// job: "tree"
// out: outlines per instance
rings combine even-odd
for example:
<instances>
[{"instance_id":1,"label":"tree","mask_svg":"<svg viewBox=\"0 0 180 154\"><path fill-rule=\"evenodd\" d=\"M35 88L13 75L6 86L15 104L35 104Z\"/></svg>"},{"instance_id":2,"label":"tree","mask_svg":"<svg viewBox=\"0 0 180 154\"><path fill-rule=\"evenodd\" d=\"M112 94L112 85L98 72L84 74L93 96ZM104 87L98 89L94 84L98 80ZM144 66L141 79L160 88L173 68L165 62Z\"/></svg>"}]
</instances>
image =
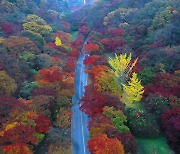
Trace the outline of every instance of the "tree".
<instances>
[{"instance_id":1,"label":"tree","mask_svg":"<svg viewBox=\"0 0 180 154\"><path fill-rule=\"evenodd\" d=\"M33 154L33 153L27 145L28 144L20 143L22 142L8 145L2 147L3 151L7 154L17 154L15 153L22 154Z\"/></svg>"},{"instance_id":2,"label":"tree","mask_svg":"<svg viewBox=\"0 0 180 154\"><path fill-rule=\"evenodd\" d=\"M4 134L1 139L1 144L4 143L9 143L13 144L18 143L24 143L26 144L31 142L32 144L36 144L37 140L34 135L35 131L35 128L31 128L31 126L29 125L22 125L20 124L16 126L15 127L4 132Z\"/></svg>"},{"instance_id":3,"label":"tree","mask_svg":"<svg viewBox=\"0 0 180 154\"><path fill-rule=\"evenodd\" d=\"M84 96L80 101L81 106L80 109L84 112L91 117L95 114L98 113L102 113L102 109L105 104L105 100L102 94L98 93L94 88L92 84L89 85L85 87L85 92Z\"/></svg>"},{"instance_id":4,"label":"tree","mask_svg":"<svg viewBox=\"0 0 180 154\"><path fill-rule=\"evenodd\" d=\"M108 138L107 135L103 134L101 134L97 136L88 141L88 147L91 153L94 154L124 154L124 148L120 141L116 138Z\"/></svg>"},{"instance_id":5,"label":"tree","mask_svg":"<svg viewBox=\"0 0 180 154\"><path fill-rule=\"evenodd\" d=\"M51 125L51 121L47 118L41 115L39 115L36 120L36 125L35 130L39 133L48 133L48 132L50 129Z\"/></svg>"},{"instance_id":6,"label":"tree","mask_svg":"<svg viewBox=\"0 0 180 154\"><path fill-rule=\"evenodd\" d=\"M168 111L164 112L161 118L161 123L167 137L170 142L171 147L178 153L180 152L180 145L179 141L180 137L180 124L179 126L180 120L180 107L177 107L177 108L170 110L166 110Z\"/></svg>"},{"instance_id":7,"label":"tree","mask_svg":"<svg viewBox=\"0 0 180 154\"><path fill-rule=\"evenodd\" d=\"M27 107L22 103L13 97L8 95L0 95L0 129L2 129L3 125L10 121L18 116L22 111L27 110Z\"/></svg>"},{"instance_id":8,"label":"tree","mask_svg":"<svg viewBox=\"0 0 180 154\"><path fill-rule=\"evenodd\" d=\"M58 66L54 66L52 67L47 69L43 69L39 70L37 75L36 78L37 83L41 85L56 84L60 83L62 80L63 79L61 71L62 71L62 68Z\"/></svg>"},{"instance_id":9,"label":"tree","mask_svg":"<svg viewBox=\"0 0 180 154\"><path fill-rule=\"evenodd\" d=\"M133 68L137 62L137 58L132 64L131 60L131 56L132 58L131 52L129 56L125 53L126 54L122 54L119 56L118 57L115 53L115 57L114 59L110 58L109 59L109 63L113 70L116 76L121 79L122 77L122 79L123 80L120 82L125 83L125 81L123 81L124 80L128 79L130 74L131 73Z\"/></svg>"},{"instance_id":10,"label":"tree","mask_svg":"<svg viewBox=\"0 0 180 154\"><path fill-rule=\"evenodd\" d=\"M86 53L94 51L98 51L99 50L99 46L97 44L89 43L90 44L86 44L84 48L84 52Z\"/></svg>"},{"instance_id":11,"label":"tree","mask_svg":"<svg viewBox=\"0 0 180 154\"><path fill-rule=\"evenodd\" d=\"M105 71L102 71L100 72L95 76L94 85L95 89L98 91L102 93L109 93L118 97L121 98L122 94L121 87L116 83L118 82L116 77L112 75L115 75L111 73L113 72L107 71L109 72Z\"/></svg>"},{"instance_id":12,"label":"tree","mask_svg":"<svg viewBox=\"0 0 180 154\"><path fill-rule=\"evenodd\" d=\"M14 82L14 78L13 80L5 71L0 71L0 93L3 94L10 94L15 92L17 88L17 85L15 81Z\"/></svg>"},{"instance_id":13,"label":"tree","mask_svg":"<svg viewBox=\"0 0 180 154\"><path fill-rule=\"evenodd\" d=\"M109 107L105 106L103 109L103 114L104 114L111 119L111 120L115 126L115 128L117 128L120 133L124 133L130 130L129 129L125 124L127 122L126 117L121 110L115 110L115 108L113 107Z\"/></svg>"},{"instance_id":14,"label":"tree","mask_svg":"<svg viewBox=\"0 0 180 154\"><path fill-rule=\"evenodd\" d=\"M137 75L138 74L134 73L132 74L132 78L131 78L129 82L128 80L128 85L122 84L124 89L124 92L122 97L122 101L128 106L134 106L134 104L132 103L140 101L142 97L143 92L144 94L143 86L142 86L140 81L138 80Z\"/></svg>"}]
</instances>

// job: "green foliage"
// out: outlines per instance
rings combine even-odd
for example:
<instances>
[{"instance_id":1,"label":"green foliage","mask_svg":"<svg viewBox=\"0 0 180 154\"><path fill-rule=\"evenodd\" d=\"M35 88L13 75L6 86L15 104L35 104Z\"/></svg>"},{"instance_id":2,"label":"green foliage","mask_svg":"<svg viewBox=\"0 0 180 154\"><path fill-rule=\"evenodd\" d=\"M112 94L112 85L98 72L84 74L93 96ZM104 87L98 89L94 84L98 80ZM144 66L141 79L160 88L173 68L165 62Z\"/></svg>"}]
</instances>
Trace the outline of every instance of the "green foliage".
<instances>
[{"instance_id":1,"label":"green foliage","mask_svg":"<svg viewBox=\"0 0 180 154\"><path fill-rule=\"evenodd\" d=\"M167 24L169 23L173 16L177 14L178 12L171 7L170 6L168 7L159 13L157 14L156 15L153 20L152 24L149 28L150 31L152 31L156 30L160 28L162 28Z\"/></svg>"},{"instance_id":2,"label":"green foliage","mask_svg":"<svg viewBox=\"0 0 180 154\"><path fill-rule=\"evenodd\" d=\"M141 109L137 109L129 108L128 110L127 108L126 114L128 122L129 129L133 132L131 133L137 137L144 137L151 138L158 137L160 133L160 128L158 124L156 119L153 114L148 113L145 111Z\"/></svg>"},{"instance_id":3,"label":"green foliage","mask_svg":"<svg viewBox=\"0 0 180 154\"><path fill-rule=\"evenodd\" d=\"M46 35L50 33L51 31L52 33L52 28L48 25L39 25L35 22L26 22L28 23L24 23L23 26L24 30L29 30L33 32L38 33L42 35Z\"/></svg>"},{"instance_id":4,"label":"green foliage","mask_svg":"<svg viewBox=\"0 0 180 154\"><path fill-rule=\"evenodd\" d=\"M142 84L145 85L152 83L154 79L154 71L152 67L147 67L149 68L146 68L138 73L138 77L141 81Z\"/></svg>"},{"instance_id":5,"label":"green foliage","mask_svg":"<svg viewBox=\"0 0 180 154\"><path fill-rule=\"evenodd\" d=\"M123 112L124 111L119 110L115 110L115 108L113 107L109 107L105 106L103 109L103 114L104 114L109 118L110 118L113 123L120 133L124 133L128 131L129 131L129 128L124 124L127 122L126 117Z\"/></svg>"},{"instance_id":6,"label":"green foliage","mask_svg":"<svg viewBox=\"0 0 180 154\"><path fill-rule=\"evenodd\" d=\"M26 21L29 22L35 22L40 25L46 25L46 21L44 20L40 17L36 15L32 14L28 14Z\"/></svg>"},{"instance_id":7,"label":"green foliage","mask_svg":"<svg viewBox=\"0 0 180 154\"><path fill-rule=\"evenodd\" d=\"M39 142L40 142L44 139L45 135L43 134L42 134L35 132L34 135L38 141Z\"/></svg>"},{"instance_id":8,"label":"green foliage","mask_svg":"<svg viewBox=\"0 0 180 154\"><path fill-rule=\"evenodd\" d=\"M31 59L33 59L35 56L33 53L26 51L20 56L20 59L22 59L27 62Z\"/></svg>"},{"instance_id":9,"label":"green foliage","mask_svg":"<svg viewBox=\"0 0 180 154\"><path fill-rule=\"evenodd\" d=\"M22 85L22 86L19 93L22 98L30 99L30 97L33 93L34 89L38 87L38 86L37 82L29 82L25 81Z\"/></svg>"},{"instance_id":10,"label":"green foliage","mask_svg":"<svg viewBox=\"0 0 180 154\"><path fill-rule=\"evenodd\" d=\"M25 30L21 32L21 35L25 37L27 37L31 40L35 42L35 44L39 47L41 47L45 45L45 41L43 37L41 37L43 36L39 34L29 30Z\"/></svg>"}]
</instances>

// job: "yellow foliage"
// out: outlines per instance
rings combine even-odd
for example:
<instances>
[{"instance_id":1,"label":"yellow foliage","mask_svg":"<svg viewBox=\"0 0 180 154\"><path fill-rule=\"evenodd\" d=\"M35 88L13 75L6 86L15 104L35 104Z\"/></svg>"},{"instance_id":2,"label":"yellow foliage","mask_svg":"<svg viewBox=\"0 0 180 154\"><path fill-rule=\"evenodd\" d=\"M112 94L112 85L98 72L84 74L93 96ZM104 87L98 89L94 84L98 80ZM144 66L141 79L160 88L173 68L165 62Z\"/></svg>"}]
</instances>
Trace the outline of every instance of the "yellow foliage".
<instances>
[{"instance_id":1,"label":"yellow foliage","mask_svg":"<svg viewBox=\"0 0 180 154\"><path fill-rule=\"evenodd\" d=\"M119 98L121 98L122 95L121 88L117 83L117 79L112 75L115 75L110 72L110 71L108 72L103 71L101 72L95 76L95 81L94 86L96 90L103 93L107 92L112 94L118 97Z\"/></svg>"},{"instance_id":2,"label":"yellow foliage","mask_svg":"<svg viewBox=\"0 0 180 154\"><path fill-rule=\"evenodd\" d=\"M60 38L58 36L57 38L56 36L55 41L56 46L61 46L62 44L62 42Z\"/></svg>"},{"instance_id":3,"label":"yellow foliage","mask_svg":"<svg viewBox=\"0 0 180 154\"><path fill-rule=\"evenodd\" d=\"M4 39L1 37L0 38L0 43L2 43Z\"/></svg>"},{"instance_id":4,"label":"yellow foliage","mask_svg":"<svg viewBox=\"0 0 180 154\"><path fill-rule=\"evenodd\" d=\"M8 94L14 93L17 88L17 84L16 83L14 80L15 79L13 79L4 71L0 71L0 92Z\"/></svg>"},{"instance_id":5,"label":"yellow foliage","mask_svg":"<svg viewBox=\"0 0 180 154\"><path fill-rule=\"evenodd\" d=\"M115 58L113 59L109 58L109 62L110 66L114 69L114 72L117 77L121 76L122 72L126 70L126 69L130 63L132 55L131 56L131 52L129 56L125 53L126 54L122 54L119 56L118 57L115 53Z\"/></svg>"},{"instance_id":6,"label":"yellow foliage","mask_svg":"<svg viewBox=\"0 0 180 154\"><path fill-rule=\"evenodd\" d=\"M7 130L14 128L18 123L17 122L13 122L13 123L8 124L5 129L5 131L9 131Z\"/></svg>"},{"instance_id":7,"label":"yellow foliage","mask_svg":"<svg viewBox=\"0 0 180 154\"><path fill-rule=\"evenodd\" d=\"M123 103L124 103L128 106L134 105L132 103L140 101L144 92L143 88L144 89L145 88L141 85L141 81L139 79L138 81L137 75L138 74L134 73L132 74L132 78L131 78L129 82L128 80L128 85L122 84L122 85L124 89L124 93L122 99Z\"/></svg>"}]
</instances>

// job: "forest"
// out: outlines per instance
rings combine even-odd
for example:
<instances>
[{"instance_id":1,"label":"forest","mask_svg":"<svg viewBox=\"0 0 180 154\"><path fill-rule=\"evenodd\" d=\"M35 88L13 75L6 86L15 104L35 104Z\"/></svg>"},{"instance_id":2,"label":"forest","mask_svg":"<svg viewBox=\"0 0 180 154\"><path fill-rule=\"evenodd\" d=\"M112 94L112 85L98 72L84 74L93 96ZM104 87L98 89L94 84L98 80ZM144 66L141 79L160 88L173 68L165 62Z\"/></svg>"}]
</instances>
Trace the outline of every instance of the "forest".
<instances>
[{"instance_id":1,"label":"forest","mask_svg":"<svg viewBox=\"0 0 180 154\"><path fill-rule=\"evenodd\" d=\"M174 0L81 0L0 0L0 154L73 154L72 136L73 98L76 92L75 85L76 69L78 65L78 59L81 53L86 54L83 62L88 79L83 96L79 102L79 109L88 116L89 120L87 127L89 138L87 142L87 148L91 154L180 154L180 148L180 27L180 1Z\"/></svg>"}]
</instances>

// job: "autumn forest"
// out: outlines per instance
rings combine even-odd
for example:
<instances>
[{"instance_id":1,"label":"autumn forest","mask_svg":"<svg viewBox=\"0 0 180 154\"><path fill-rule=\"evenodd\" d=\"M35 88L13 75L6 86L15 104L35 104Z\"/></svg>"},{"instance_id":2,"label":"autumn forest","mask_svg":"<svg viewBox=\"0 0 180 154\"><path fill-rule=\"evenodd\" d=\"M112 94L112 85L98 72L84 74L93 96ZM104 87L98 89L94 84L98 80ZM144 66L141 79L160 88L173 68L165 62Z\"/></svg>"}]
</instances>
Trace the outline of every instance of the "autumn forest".
<instances>
[{"instance_id":1,"label":"autumn forest","mask_svg":"<svg viewBox=\"0 0 180 154\"><path fill-rule=\"evenodd\" d=\"M0 154L115 154L180 154L180 63L180 4L178 0L94 0L90 1L72 0L0 0ZM86 126L88 130L87 153L75 153L72 141L72 118L74 114L72 110L74 103L73 98L76 92L75 83L77 74L78 60L81 54L85 55L83 66L88 77L86 86L79 102L79 109L88 116L89 121Z\"/></svg>"}]
</instances>

